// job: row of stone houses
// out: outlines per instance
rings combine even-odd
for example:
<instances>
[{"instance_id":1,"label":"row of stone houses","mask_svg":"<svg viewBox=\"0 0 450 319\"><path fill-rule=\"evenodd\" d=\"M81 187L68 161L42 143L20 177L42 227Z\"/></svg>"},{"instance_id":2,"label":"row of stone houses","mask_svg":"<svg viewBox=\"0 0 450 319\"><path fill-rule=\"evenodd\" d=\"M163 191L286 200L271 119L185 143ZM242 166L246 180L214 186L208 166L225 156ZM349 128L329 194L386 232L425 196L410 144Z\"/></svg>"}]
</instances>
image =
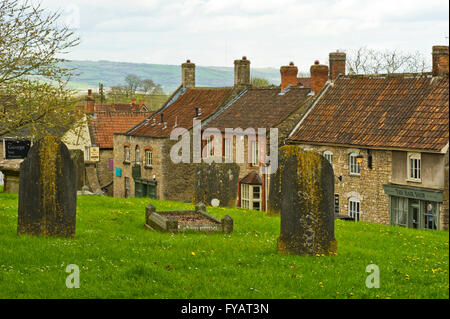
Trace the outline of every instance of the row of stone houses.
<instances>
[{"instance_id":1,"label":"row of stone houses","mask_svg":"<svg viewBox=\"0 0 450 319\"><path fill-rule=\"evenodd\" d=\"M346 215L358 220L428 229L448 229L448 172L448 46L434 46L433 51L433 73L350 76L345 72L346 58L343 52L330 52L330 66L320 65L318 61L311 67L311 78L298 79L295 64L281 67L281 86L257 88L250 85L250 61L244 58L235 61L235 85L231 87L209 88L195 86L195 65L189 61L182 65L182 84L162 108L125 133L116 133L114 137L114 197L145 196L168 200L192 201L195 197L194 185L199 163L195 161L196 147L204 161L210 157L214 160L235 161L238 140L244 144L244 161L239 164L234 204L241 207L266 210L271 175L263 174L264 159L270 144L269 128L278 128L278 145L295 144L304 149L321 153L332 163L335 174L335 210L337 214ZM171 151L183 137L178 132L172 140L170 136L176 128L185 128L189 134L190 155L178 165L174 163ZM201 121L199 142L195 140L194 120ZM258 128L267 128L265 136L257 135ZM233 133L227 137L225 129L232 129Z\"/></svg>"},{"instance_id":2,"label":"row of stone houses","mask_svg":"<svg viewBox=\"0 0 450 319\"><path fill-rule=\"evenodd\" d=\"M250 61L245 57L235 61L235 83L233 87L195 87L195 64L188 61L182 65L182 84L162 108L137 126L125 133L116 133L114 139L114 162L116 162L114 180L114 195L119 197L152 195L159 199L189 201L194 198L193 188L196 169L194 158L195 147L200 145L204 152L203 157L223 157L232 160L229 154L236 154L236 141L241 139L244 147L243 162L239 164L239 183L235 197L235 205L265 210L268 184L264 175L259 173L261 166L259 157L265 154L265 146L270 143L269 132L264 136L263 141L259 141L256 132L258 128L279 128L278 143L282 142L287 135L294 127L313 99L315 90L318 92L328 79L328 66L314 65L311 69L311 82L315 85L313 89L304 86L297 77L298 69L293 63L280 69L281 75L281 86L276 86L261 88L252 87L250 83ZM176 128L183 128L189 131L191 150L188 160L183 163L174 164L169 153L178 140L171 140L170 135ZM258 194L259 200L244 200L241 195L241 187L249 189L250 185ZM202 122L199 127L201 139L200 144L194 143L194 120ZM206 133L211 128L217 128L221 134L220 138L209 137ZM231 139L224 136L226 128L235 129L235 133ZM250 128L255 129L255 134L248 133ZM243 129L241 134L236 129ZM246 184L255 182L259 185ZM221 145L212 145L217 142Z\"/></svg>"},{"instance_id":3,"label":"row of stone houses","mask_svg":"<svg viewBox=\"0 0 450 319\"><path fill-rule=\"evenodd\" d=\"M433 72L428 74L398 74L361 76L342 75L325 86L311 107L288 137L287 143L323 154L333 165L335 176L335 199L336 213L348 215L358 220L426 229L448 229L448 183L449 109L448 47L436 45L433 49Z\"/></svg>"}]
</instances>

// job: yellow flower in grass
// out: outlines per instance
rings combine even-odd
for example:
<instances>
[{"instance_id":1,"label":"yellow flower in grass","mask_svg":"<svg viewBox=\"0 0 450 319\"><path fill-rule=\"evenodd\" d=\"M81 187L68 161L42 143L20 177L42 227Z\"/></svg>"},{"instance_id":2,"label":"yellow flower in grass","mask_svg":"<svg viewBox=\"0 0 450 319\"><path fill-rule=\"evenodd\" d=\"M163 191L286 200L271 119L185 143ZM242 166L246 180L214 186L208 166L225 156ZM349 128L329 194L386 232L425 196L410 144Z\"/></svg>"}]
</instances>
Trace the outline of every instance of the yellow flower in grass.
<instances>
[{"instance_id":1,"label":"yellow flower in grass","mask_svg":"<svg viewBox=\"0 0 450 319\"><path fill-rule=\"evenodd\" d=\"M191 255L194 256L195 256L195 252L191 252Z\"/></svg>"}]
</instances>

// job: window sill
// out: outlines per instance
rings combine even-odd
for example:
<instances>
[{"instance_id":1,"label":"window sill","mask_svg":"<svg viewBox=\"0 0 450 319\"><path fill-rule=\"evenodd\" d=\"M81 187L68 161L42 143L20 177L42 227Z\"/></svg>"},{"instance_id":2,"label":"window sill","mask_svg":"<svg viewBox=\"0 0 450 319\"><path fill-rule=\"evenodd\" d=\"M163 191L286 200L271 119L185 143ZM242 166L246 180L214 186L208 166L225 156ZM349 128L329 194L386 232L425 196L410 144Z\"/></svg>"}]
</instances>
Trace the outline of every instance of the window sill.
<instances>
[{"instance_id":1,"label":"window sill","mask_svg":"<svg viewBox=\"0 0 450 319\"><path fill-rule=\"evenodd\" d=\"M147 169L151 169L154 167L151 165L145 165L144 168Z\"/></svg>"},{"instance_id":2,"label":"window sill","mask_svg":"<svg viewBox=\"0 0 450 319\"><path fill-rule=\"evenodd\" d=\"M357 173L349 173L349 176L360 177L361 175Z\"/></svg>"},{"instance_id":3,"label":"window sill","mask_svg":"<svg viewBox=\"0 0 450 319\"><path fill-rule=\"evenodd\" d=\"M125 165L129 165L132 163L128 161L123 161L123 164Z\"/></svg>"},{"instance_id":4,"label":"window sill","mask_svg":"<svg viewBox=\"0 0 450 319\"><path fill-rule=\"evenodd\" d=\"M421 183L421 179L406 179L407 182L417 183Z\"/></svg>"}]
</instances>

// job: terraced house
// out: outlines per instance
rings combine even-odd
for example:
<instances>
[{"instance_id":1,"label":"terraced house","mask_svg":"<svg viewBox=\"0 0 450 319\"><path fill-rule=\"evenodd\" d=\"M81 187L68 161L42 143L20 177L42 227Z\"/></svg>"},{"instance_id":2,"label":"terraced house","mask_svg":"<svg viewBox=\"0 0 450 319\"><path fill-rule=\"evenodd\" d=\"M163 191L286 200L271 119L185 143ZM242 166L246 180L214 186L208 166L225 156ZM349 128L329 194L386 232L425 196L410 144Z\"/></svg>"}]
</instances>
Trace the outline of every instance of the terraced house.
<instances>
[{"instance_id":1,"label":"terraced house","mask_svg":"<svg viewBox=\"0 0 450 319\"><path fill-rule=\"evenodd\" d=\"M314 87L305 87L301 81L306 82L305 79L297 79L298 69L292 61L288 66L280 67L281 81L281 86L261 87L248 87L240 94L238 98L231 101L205 121L202 127L203 135L207 134L208 129L219 129L222 139L221 143L215 143L212 135L207 140L207 153L212 156L222 157L221 162L226 160L237 163L239 167L238 186L230 188L237 191L231 194L235 199L235 206L249 209L266 210L270 180L270 174L266 174L264 168L271 164L263 158L270 153L270 129L277 129L278 140L272 142L279 147L314 100L315 92L319 92L321 88L328 80L329 75L328 66L316 64L311 67L311 76L308 80ZM267 133L258 136L258 129L265 129ZM242 150L241 155L238 154L239 144L241 144ZM232 134L227 134L226 129L234 130ZM215 149L221 151L216 154ZM214 179L214 175L209 178Z\"/></svg>"},{"instance_id":2,"label":"terraced house","mask_svg":"<svg viewBox=\"0 0 450 319\"><path fill-rule=\"evenodd\" d=\"M182 84L162 108L144 121L124 134L114 134L114 161L115 165L114 188L114 195L119 197L138 196L148 196L163 199L189 201L193 199L194 174L198 168L191 160L191 164L184 163L174 164L170 157L170 149L177 141L170 140L170 133L177 127L188 128L192 134L193 119L202 121L202 148L204 157L218 157L238 162L236 156L237 140L242 141L244 147L243 162L239 162L239 171L237 191L233 194L235 205L247 208L265 210L268 191L268 181L262 172L262 157L269 153L270 128L278 128L278 145L282 143L314 100L315 94L319 92L329 79L329 67L318 63L311 66L311 78L297 78L298 68L293 64L281 67L281 86L257 88L250 85L250 61L245 57L235 61L235 83L233 87L203 88L195 86L195 65L189 61L182 65ZM331 57L338 57L340 69L333 67L332 77L345 71L345 59L340 58L344 53L331 53ZM248 129L254 129L256 133L259 128L265 128L267 133L261 142L255 134L249 134ZM204 132L210 128L214 128L220 131L219 141ZM231 139L224 135L226 128L236 130ZM310 83L310 87L305 87L302 83Z\"/></svg>"},{"instance_id":3,"label":"terraced house","mask_svg":"<svg viewBox=\"0 0 450 319\"><path fill-rule=\"evenodd\" d=\"M150 197L167 200L191 201L193 197L194 166L189 163L174 164L170 157L170 150L177 141L170 140L170 133L177 128L183 128L192 132L193 120L204 120L229 101L250 84L249 61L243 56L243 60L235 60L235 85L231 87L195 87L195 64L189 60L181 65L182 82L180 86L160 109L133 128L122 134L115 134L114 139L114 197Z\"/></svg>"},{"instance_id":4,"label":"terraced house","mask_svg":"<svg viewBox=\"0 0 450 319\"><path fill-rule=\"evenodd\" d=\"M413 228L434 229L448 229L448 181L449 111L448 46L434 46L433 51L433 72L425 74L398 74L357 76L341 75L332 83L328 83L319 94L317 99L289 136L286 142L323 154L333 165L335 177L335 205L336 213L349 216L357 220L396 225Z\"/></svg>"}]
</instances>

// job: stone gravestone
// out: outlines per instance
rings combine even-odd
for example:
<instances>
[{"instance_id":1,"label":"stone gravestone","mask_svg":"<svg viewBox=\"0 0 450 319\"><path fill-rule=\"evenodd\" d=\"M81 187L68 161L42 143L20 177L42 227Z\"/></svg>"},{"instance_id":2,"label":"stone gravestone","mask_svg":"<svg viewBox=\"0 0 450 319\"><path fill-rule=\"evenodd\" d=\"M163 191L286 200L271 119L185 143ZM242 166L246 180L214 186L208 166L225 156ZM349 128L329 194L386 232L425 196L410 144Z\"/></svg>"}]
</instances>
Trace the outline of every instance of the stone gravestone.
<instances>
[{"instance_id":1,"label":"stone gravestone","mask_svg":"<svg viewBox=\"0 0 450 319\"><path fill-rule=\"evenodd\" d=\"M77 189L78 191L82 190L84 185L86 185L85 176L85 172L84 155L83 151L76 149L78 150L70 150L71 157L75 163L77 167L77 181L78 181L77 185Z\"/></svg>"},{"instance_id":2,"label":"stone gravestone","mask_svg":"<svg viewBox=\"0 0 450 319\"><path fill-rule=\"evenodd\" d=\"M77 169L65 144L48 135L33 145L27 157L20 165L19 206L18 213L18 234L25 234L51 236L62 236L71 237L75 235L77 187Z\"/></svg>"},{"instance_id":3,"label":"stone gravestone","mask_svg":"<svg viewBox=\"0 0 450 319\"><path fill-rule=\"evenodd\" d=\"M234 207L237 199L237 187L239 180L240 167L235 163L217 163L213 162L211 163L205 163L197 164L194 181L194 195L193 202L197 203L201 202L206 203L210 203L214 200L218 202L221 207Z\"/></svg>"},{"instance_id":4,"label":"stone gravestone","mask_svg":"<svg viewBox=\"0 0 450 319\"><path fill-rule=\"evenodd\" d=\"M295 146L285 146L280 149L279 168L272 181L271 190L274 185L279 185L280 189L277 193L281 193L280 200L269 204L279 207L281 212L281 230L278 242L278 252L283 253L305 255L332 255L337 253L337 243L334 236L334 175L332 167L328 161L321 155L310 151L303 151Z\"/></svg>"}]
</instances>

